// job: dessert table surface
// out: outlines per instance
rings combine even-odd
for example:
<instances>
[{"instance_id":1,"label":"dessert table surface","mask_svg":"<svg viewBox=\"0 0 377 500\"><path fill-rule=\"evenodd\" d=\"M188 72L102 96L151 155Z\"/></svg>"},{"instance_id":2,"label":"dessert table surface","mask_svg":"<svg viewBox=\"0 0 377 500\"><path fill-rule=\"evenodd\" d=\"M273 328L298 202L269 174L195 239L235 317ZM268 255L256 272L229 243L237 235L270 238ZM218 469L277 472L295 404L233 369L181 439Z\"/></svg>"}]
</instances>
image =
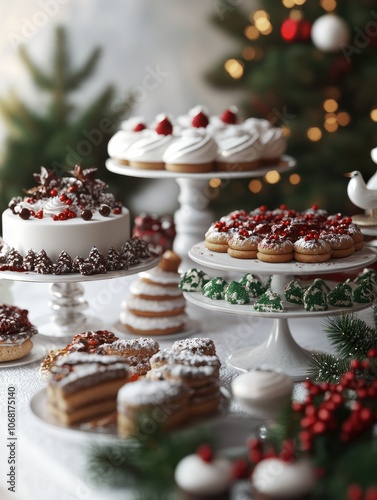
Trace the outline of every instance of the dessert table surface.
<instances>
[{"instance_id":1,"label":"dessert table surface","mask_svg":"<svg viewBox=\"0 0 377 500\"><path fill-rule=\"evenodd\" d=\"M33 414L30 408L30 400L36 392L46 387L46 383L39 377L39 361L35 363L11 368L0 368L0 441L1 445L0 462L0 499L7 499L6 473L10 469L6 462L7 452L7 397L8 387L12 386L16 388L17 486L17 495L12 493L10 498L48 500L98 500L104 498L111 500L134 498L131 492L104 486L100 488L93 483L87 468L88 449L91 444L91 437L84 433L63 432L40 421ZM199 328L192 336L210 337L214 340L219 355L223 363L222 382L225 387L229 387L230 382L237 373L226 366L225 361L229 354L239 349L263 343L271 329L272 319L267 317L237 316L216 311L206 310L189 303L186 308L189 316L199 322ZM84 282L85 296L89 304L88 314L101 318L103 327L116 333L115 326L119 319L121 302L127 295L129 285L136 277L129 276L112 280ZM14 282L11 288L14 304L29 310L29 317L32 322L43 314L49 314L49 285L42 283L32 283ZM289 320L292 336L303 347L331 352L331 348L324 331L324 318L298 318ZM240 414L237 403L231 401L228 413ZM370 307L357 315L366 320L372 316ZM162 348L169 347L175 339L159 342ZM58 347L68 343L57 338L51 342ZM233 437L237 442L237 429L235 425ZM254 428L259 424L254 421ZM249 422L252 429L253 422Z\"/></svg>"}]
</instances>

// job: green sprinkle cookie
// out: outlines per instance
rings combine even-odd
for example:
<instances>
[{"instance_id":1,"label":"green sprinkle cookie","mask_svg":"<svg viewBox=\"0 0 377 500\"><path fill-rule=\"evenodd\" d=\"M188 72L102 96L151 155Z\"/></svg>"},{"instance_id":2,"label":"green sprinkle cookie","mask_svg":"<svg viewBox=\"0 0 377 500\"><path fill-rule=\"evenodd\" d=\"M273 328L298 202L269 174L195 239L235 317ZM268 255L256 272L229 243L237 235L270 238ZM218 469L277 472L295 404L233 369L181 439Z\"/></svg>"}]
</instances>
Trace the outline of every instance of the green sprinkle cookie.
<instances>
[{"instance_id":1,"label":"green sprinkle cookie","mask_svg":"<svg viewBox=\"0 0 377 500\"><path fill-rule=\"evenodd\" d=\"M231 281L227 287L225 291L225 295L224 296L225 300L231 304L235 304L240 305L247 304L250 302L249 295L245 288L237 281Z\"/></svg>"},{"instance_id":2,"label":"green sprinkle cookie","mask_svg":"<svg viewBox=\"0 0 377 500\"><path fill-rule=\"evenodd\" d=\"M327 296L328 304L337 307L352 307L353 303L352 294L352 288L348 284L344 283L338 283L334 288Z\"/></svg>"},{"instance_id":3,"label":"green sprinkle cookie","mask_svg":"<svg viewBox=\"0 0 377 500\"><path fill-rule=\"evenodd\" d=\"M224 299L225 291L226 285L227 287L227 282L223 278L219 277L215 277L209 281L203 286L202 290L202 294L207 297L214 300L219 300Z\"/></svg>"},{"instance_id":4,"label":"green sprinkle cookie","mask_svg":"<svg viewBox=\"0 0 377 500\"><path fill-rule=\"evenodd\" d=\"M247 273L239 282L245 289L248 293L250 297L258 297L262 295L267 289L267 288L257 276L251 273Z\"/></svg>"},{"instance_id":5,"label":"green sprinkle cookie","mask_svg":"<svg viewBox=\"0 0 377 500\"><path fill-rule=\"evenodd\" d=\"M279 312L284 311L282 300L279 294L268 289L258 300L254 305L254 309L259 312Z\"/></svg>"},{"instance_id":6,"label":"green sprinkle cookie","mask_svg":"<svg viewBox=\"0 0 377 500\"><path fill-rule=\"evenodd\" d=\"M197 292L201 291L204 284L210 280L209 276L202 271L195 268L192 268L184 273L178 286L182 291L191 292Z\"/></svg>"},{"instance_id":7,"label":"green sprinkle cookie","mask_svg":"<svg viewBox=\"0 0 377 500\"><path fill-rule=\"evenodd\" d=\"M289 281L289 283L285 286L284 293L285 299L289 302L294 304L298 304L302 305L303 304L303 300L304 290L302 286L300 281L296 279Z\"/></svg>"}]
</instances>

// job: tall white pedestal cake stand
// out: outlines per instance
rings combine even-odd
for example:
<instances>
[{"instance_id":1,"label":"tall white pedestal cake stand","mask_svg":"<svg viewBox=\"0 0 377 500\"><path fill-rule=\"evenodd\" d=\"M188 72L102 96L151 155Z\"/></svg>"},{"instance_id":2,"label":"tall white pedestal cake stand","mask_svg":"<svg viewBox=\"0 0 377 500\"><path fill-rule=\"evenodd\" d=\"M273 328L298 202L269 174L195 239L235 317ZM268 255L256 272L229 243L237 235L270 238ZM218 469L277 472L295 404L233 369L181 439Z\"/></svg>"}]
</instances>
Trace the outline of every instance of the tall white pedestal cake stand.
<instances>
[{"instance_id":1,"label":"tall white pedestal cake stand","mask_svg":"<svg viewBox=\"0 0 377 500\"><path fill-rule=\"evenodd\" d=\"M133 275L151 268L157 265L160 259L155 257L146 260L125 270L113 271L103 274L96 274L85 276L78 273L56 275L50 274L40 274L33 272L24 272L0 271L0 278L10 280L45 284L49 284L50 293L51 297L49 303L51 313L42 316L33 321L38 330L39 334L56 338L72 338L73 335L86 331L102 329L102 319L83 313L88 307L88 303L85 299L84 294L84 289L81 283L92 281L106 280Z\"/></svg>"},{"instance_id":2,"label":"tall white pedestal cake stand","mask_svg":"<svg viewBox=\"0 0 377 500\"><path fill-rule=\"evenodd\" d=\"M310 352L300 347L292 337L288 322L289 319L301 318L322 317L340 313L356 311L368 308L372 304L357 304L350 308L329 307L327 311L311 312L304 310L303 306L295 305L284 301L285 311L264 313L255 311L251 305L232 305L223 300L212 300L205 297L200 292L190 293L186 292L185 296L187 300L201 307L237 315L270 317L274 319L272 328L266 341L258 347L249 347L232 353L227 360L228 364L240 372L244 372L262 365L281 370L289 375L295 381L303 380L306 376L310 358ZM347 258L334 260L319 264L305 264L294 261L290 263L278 264L265 263L255 259L246 260L233 258L226 254L212 252L206 249L203 242L193 246L189 252L189 256L194 262L213 269L241 273L251 273L272 276L271 289L280 294L284 299L284 286L296 276L303 277L310 275L319 276L331 273L361 268L371 264L377 260L377 253L372 249L366 248Z\"/></svg>"},{"instance_id":3,"label":"tall white pedestal cake stand","mask_svg":"<svg viewBox=\"0 0 377 500\"><path fill-rule=\"evenodd\" d=\"M188 257L189 250L197 242L202 240L207 229L214 220L214 214L209 208L209 202L208 183L211 178L217 178L229 181L233 179L261 177L273 169L283 173L296 165L296 161L290 156L283 156L280 164L243 172L239 171L224 172L216 171L205 173L179 173L162 170L145 170L125 166L111 159L106 160L106 168L113 173L133 177L155 179L175 179L180 189L178 200L181 206L175 213L176 235L174 243L174 251L179 254L182 259L181 270L187 270L192 264Z\"/></svg>"}]
</instances>

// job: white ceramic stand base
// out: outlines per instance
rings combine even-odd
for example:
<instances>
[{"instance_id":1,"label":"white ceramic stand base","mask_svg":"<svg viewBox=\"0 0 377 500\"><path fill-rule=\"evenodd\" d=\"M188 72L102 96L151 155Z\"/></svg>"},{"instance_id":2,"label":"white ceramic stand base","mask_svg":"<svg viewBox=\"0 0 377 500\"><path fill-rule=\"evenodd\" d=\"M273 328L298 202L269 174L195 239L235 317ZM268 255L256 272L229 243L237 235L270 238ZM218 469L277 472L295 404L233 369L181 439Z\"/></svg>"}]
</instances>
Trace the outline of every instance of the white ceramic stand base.
<instances>
[{"instance_id":1,"label":"white ceramic stand base","mask_svg":"<svg viewBox=\"0 0 377 500\"><path fill-rule=\"evenodd\" d=\"M275 318L272 329L266 341L258 347L252 348L246 348L235 352L227 358L228 365L241 372L260 367L264 367L282 371L291 377L295 381L303 380L306 376L309 365L311 353L298 345L293 338L290 331L287 319Z\"/></svg>"},{"instance_id":2,"label":"white ceramic stand base","mask_svg":"<svg viewBox=\"0 0 377 500\"><path fill-rule=\"evenodd\" d=\"M251 171L235 171L227 172L215 171L203 173L181 173L164 170L153 170L139 169L123 165L111 159L106 160L106 168L110 171L117 174L131 177L161 179L175 179L180 189L178 200L181 206L176 212L174 217L176 228L176 236L173 248L175 252L179 254L182 260L181 270L185 271L192 267L192 261L188 255L190 248L196 243L204 238L205 233L214 219L214 214L208 207L210 199L208 185L210 179L217 178L227 181L234 179L261 177L271 170L277 170L281 173L291 169L296 165L296 161L290 156L283 156L279 165L262 167Z\"/></svg>"},{"instance_id":3,"label":"white ceramic stand base","mask_svg":"<svg viewBox=\"0 0 377 500\"><path fill-rule=\"evenodd\" d=\"M318 264L304 264L297 262L292 262L284 264L271 264L252 259L248 260L231 258L228 254L217 254L206 249L203 242L195 245L189 252L189 256L193 261L213 269L220 269L226 271L249 273L272 276L270 288L282 297L283 301L284 311L264 312L255 311L251 305L232 305L223 300L212 300L199 293L184 293L187 300L201 307L236 315L269 317L274 319L272 328L266 341L259 346L248 347L233 353L227 359L228 364L235 369L242 372L262 366L282 370L295 381L306 379L311 353L297 344L293 338L288 323L289 319L299 318L322 317L341 313L357 311L368 308L371 304L356 304L349 308L338 308L330 307L325 311L306 311L302 306L289 303L284 299L284 287L295 276L299 275L303 277L307 275L316 276L365 267L377 260L377 254L372 248L365 248L349 257Z\"/></svg>"},{"instance_id":4,"label":"white ceramic stand base","mask_svg":"<svg viewBox=\"0 0 377 500\"><path fill-rule=\"evenodd\" d=\"M88 276L84 276L79 274L53 275L42 274L27 272L20 272L4 271L0 272L1 278L10 280L49 284L49 289L51 297L48 304L52 313L40 317L33 321L38 330L39 334L55 338L72 338L75 334L93 330L98 330L102 328L103 323L100 318L91 316L83 313L88 307L88 303L85 299L84 294L84 288L81 283L89 281L97 281L118 278L133 275L156 266L161 258L151 258L126 270L112 271L105 274L96 274Z\"/></svg>"}]
</instances>

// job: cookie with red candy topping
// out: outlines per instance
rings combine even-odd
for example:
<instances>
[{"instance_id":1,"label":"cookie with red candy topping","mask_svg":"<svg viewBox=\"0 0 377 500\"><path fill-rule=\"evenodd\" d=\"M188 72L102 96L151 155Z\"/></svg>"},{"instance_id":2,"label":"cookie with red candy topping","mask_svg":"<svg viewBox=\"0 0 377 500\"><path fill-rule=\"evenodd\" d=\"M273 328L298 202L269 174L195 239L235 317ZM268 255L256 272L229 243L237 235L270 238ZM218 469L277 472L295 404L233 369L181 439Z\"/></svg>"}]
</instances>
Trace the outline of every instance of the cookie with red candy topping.
<instances>
[{"instance_id":1,"label":"cookie with red candy topping","mask_svg":"<svg viewBox=\"0 0 377 500\"><path fill-rule=\"evenodd\" d=\"M294 259L300 262L307 263L321 263L330 260L331 256L331 247L329 243L319 237L319 232L312 231L305 236L300 238L294 244Z\"/></svg>"},{"instance_id":2,"label":"cookie with red candy topping","mask_svg":"<svg viewBox=\"0 0 377 500\"><path fill-rule=\"evenodd\" d=\"M235 258L244 259L253 259L257 258L258 246L262 239L257 235L253 234L246 229L242 227L238 232L231 236L228 242L228 247L227 251L230 256Z\"/></svg>"},{"instance_id":3,"label":"cookie with red candy topping","mask_svg":"<svg viewBox=\"0 0 377 500\"><path fill-rule=\"evenodd\" d=\"M264 262L275 263L281 263L290 262L293 258L293 243L289 240L284 238L277 235L271 234L262 239L258 246L258 251L257 255L258 259Z\"/></svg>"},{"instance_id":4,"label":"cookie with red candy topping","mask_svg":"<svg viewBox=\"0 0 377 500\"><path fill-rule=\"evenodd\" d=\"M320 238L326 241L330 244L331 250L331 258L342 258L347 257L353 254L355 250L354 242L351 236L345 233L342 228L334 228L334 230L330 232L328 231L321 231Z\"/></svg>"}]
</instances>

